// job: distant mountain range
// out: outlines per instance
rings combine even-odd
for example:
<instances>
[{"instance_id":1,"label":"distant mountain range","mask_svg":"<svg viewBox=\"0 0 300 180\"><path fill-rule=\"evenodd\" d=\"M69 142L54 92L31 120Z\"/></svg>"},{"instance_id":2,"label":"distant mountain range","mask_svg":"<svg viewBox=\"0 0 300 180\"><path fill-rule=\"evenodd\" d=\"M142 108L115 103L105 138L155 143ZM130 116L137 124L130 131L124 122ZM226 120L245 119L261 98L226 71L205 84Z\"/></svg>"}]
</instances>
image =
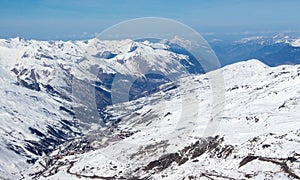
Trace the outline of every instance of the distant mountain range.
<instances>
[{"instance_id":1,"label":"distant mountain range","mask_svg":"<svg viewBox=\"0 0 300 180\"><path fill-rule=\"evenodd\" d=\"M260 60L264 63L271 66L276 66L286 64L300 64L300 38L292 37L288 36L284 34L279 34L275 36L270 38L261 36L257 36L253 37L245 38L235 41L225 41L216 39L209 42L219 59L222 65L226 65L234 63L240 61L255 58Z\"/></svg>"}]
</instances>

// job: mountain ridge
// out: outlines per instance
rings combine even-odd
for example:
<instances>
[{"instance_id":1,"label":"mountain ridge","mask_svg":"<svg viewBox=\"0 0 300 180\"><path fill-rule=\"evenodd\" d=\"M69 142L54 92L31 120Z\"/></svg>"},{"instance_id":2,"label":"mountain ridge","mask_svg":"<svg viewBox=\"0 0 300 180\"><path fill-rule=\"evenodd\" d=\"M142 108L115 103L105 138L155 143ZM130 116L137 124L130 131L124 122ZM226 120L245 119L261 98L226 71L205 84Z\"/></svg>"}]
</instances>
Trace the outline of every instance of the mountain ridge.
<instances>
[{"instance_id":1,"label":"mountain ridge","mask_svg":"<svg viewBox=\"0 0 300 180\"><path fill-rule=\"evenodd\" d=\"M153 179L188 177L243 178L248 176L270 178L296 178L300 175L297 169L299 151L298 146L299 136L298 108L300 99L298 90L300 71L299 65L289 65L270 67L255 59L236 63L205 74L189 73L184 64L180 64L180 59L190 60L187 54L178 54L168 50L168 46L163 44L147 42L142 43L129 40L111 42L94 39L90 43L85 41L71 42L49 42L29 41L18 38L8 42L0 39L0 82L1 104L0 113L2 120L0 132L1 154L0 176L8 178L20 178L20 170L23 178L56 178L60 177L71 178L78 177L144 178L148 177ZM114 103L109 99L115 74L120 72L123 81L129 78L137 78L138 82L132 89L132 99L128 102L118 101ZM142 76L149 70L156 68L164 75L166 65L168 72L179 72L179 76L171 81L156 75ZM224 79L224 89L225 99L211 92L212 85L211 78ZM144 62L149 62L146 71L141 67L135 67L135 57ZM263 166L266 161L272 164L261 171L250 162L257 161ZM222 103L226 104L222 112L213 112L215 107ZM211 134L204 136L207 129L210 129ZM82 56L90 45L87 56ZM145 90L139 87L147 82L149 86L143 86ZM201 170L201 174L194 173L196 169ZM270 152L276 152L273 157L269 156ZM82 47L80 51L76 49L75 45ZM220 164L224 166L215 171ZM155 88L148 93L149 87ZM133 68L133 74L127 76ZM128 68L121 69L121 64ZM288 169L281 171L286 165ZM166 61L160 62L163 57Z\"/></svg>"},{"instance_id":2,"label":"mountain ridge","mask_svg":"<svg viewBox=\"0 0 300 180\"><path fill-rule=\"evenodd\" d=\"M38 165L31 167L28 173L38 172L36 177L49 174L48 178L64 177L68 178L75 177L87 178L91 177L125 179L131 178L168 179L197 178L232 179L252 178L257 179L265 178L270 179L299 179L299 137L300 139L298 118L300 114L297 110L300 104L298 87L299 87L300 69L299 65L287 65L275 67L269 67L257 60L251 60L238 63L218 69L224 74L226 101L224 111L220 117L220 123L213 127L216 131L208 137L202 137L212 118L208 112L212 110L210 84L206 74L181 78L176 82L177 88L164 92L160 91L149 96L132 101L107 107L106 112L110 117L110 122L113 126L111 136L92 140L95 150L81 153L77 156L65 154L54 165L47 168L60 168L57 173L51 174ZM58 151L54 153L49 157L60 155Z\"/></svg>"}]
</instances>

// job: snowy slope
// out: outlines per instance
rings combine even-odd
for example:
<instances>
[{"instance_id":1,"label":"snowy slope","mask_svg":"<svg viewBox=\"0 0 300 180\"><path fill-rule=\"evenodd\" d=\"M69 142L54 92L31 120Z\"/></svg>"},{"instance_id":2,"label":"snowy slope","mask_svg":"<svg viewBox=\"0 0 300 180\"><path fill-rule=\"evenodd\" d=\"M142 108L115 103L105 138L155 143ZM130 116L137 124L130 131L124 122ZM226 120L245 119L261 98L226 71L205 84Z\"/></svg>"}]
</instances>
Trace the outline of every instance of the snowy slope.
<instances>
[{"instance_id":1,"label":"snowy slope","mask_svg":"<svg viewBox=\"0 0 300 180\"><path fill-rule=\"evenodd\" d=\"M0 115L1 119L0 140L1 147L0 152L0 176L12 178L20 176L19 171L27 167L35 161L40 156L50 151L57 145L65 141L69 138L78 136L81 132L76 125L76 121L70 110L71 108L71 103L64 99L57 96L53 96L47 91L34 91L28 88L17 85L18 79L14 72L10 71L17 67L17 63L20 59L26 48L29 49L24 40L17 38L9 41L1 40L0 57L0 62L1 66L0 71L0 78L1 84L0 88L1 100ZM32 67L37 68L33 60L29 59L22 62L22 67L28 69Z\"/></svg>"},{"instance_id":2,"label":"snowy slope","mask_svg":"<svg viewBox=\"0 0 300 180\"><path fill-rule=\"evenodd\" d=\"M187 54L174 53L168 43L135 42L131 40L113 41L103 41L96 39L72 42L57 41L49 42L14 38L0 41L0 115L1 119L0 138L0 177L15 179L22 177L26 179L37 178L48 179L101 178L115 179L119 178L180 179L184 178L225 179L298 179L300 146L299 120L300 80L300 66L282 66L271 68L255 59L230 65L216 71L203 75L189 75L189 68L194 68L190 58ZM120 81L137 80L129 97L136 100L119 104L112 103L109 95L112 91L110 82L116 75L120 75ZM211 78L221 73L225 82L225 100L221 97L213 97ZM163 79L157 79L144 75L148 73L173 74L179 79L173 82ZM101 117L97 114L78 114L78 110L90 108L100 109ZM144 92L149 87L141 88L144 83L150 84L153 89L149 94ZM216 112L216 106L225 103L224 111ZM87 91L86 83L93 86L94 94ZM89 103L90 98L96 98L96 108ZM182 65L182 60L192 65L187 68ZM77 95L73 90L82 91L85 96ZM106 121L106 128L100 125ZM277 36L277 40L284 38Z\"/></svg>"},{"instance_id":3,"label":"snowy slope","mask_svg":"<svg viewBox=\"0 0 300 180\"><path fill-rule=\"evenodd\" d=\"M50 155L41 159L24 174L27 178L56 179L85 178L120 179L245 179L299 179L300 153L299 109L300 105L300 66L287 66L269 67L257 60L249 60L224 67L217 71L222 73L225 81L225 104L224 111L211 117L210 113L213 109L211 86L208 77L216 71L203 75L196 75L182 78L175 82L162 85L159 92L130 102L108 106L105 111L109 117L109 129L96 131L82 138L62 145ZM214 128L213 134L207 134L207 127Z\"/></svg>"},{"instance_id":4,"label":"snowy slope","mask_svg":"<svg viewBox=\"0 0 300 180\"><path fill-rule=\"evenodd\" d=\"M290 44L294 47L300 47L300 39L296 39L298 40L295 40Z\"/></svg>"},{"instance_id":5,"label":"snowy slope","mask_svg":"<svg viewBox=\"0 0 300 180\"><path fill-rule=\"evenodd\" d=\"M20 176L19 171L25 169L36 161L40 156L47 154L62 143L81 136L91 130L87 128L83 129L83 124L98 129L103 120L98 114L94 115L83 116L76 114L78 108L90 108L89 104L86 104L86 97L78 97L74 90L77 82L84 86L87 84L92 85L96 99L97 108L104 108L112 103L110 97L110 84L106 83L118 73L124 78L142 79L140 83L148 82L143 77L147 72L166 74L173 74L181 75L188 74L188 70L179 62L183 60L188 62L190 58L186 55L175 53L169 50L169 46L161 43L135 42L131 40L109 41L102 41L98 39L92 39L85 41L45 41L27 40L20 38L0 39L0 92L1 96L0 107L1 126L0 131L0 177L7 177L11 178ZM139 89L139 83L131 97L137 97L146 89ZM154 87L168 81L163 80L150 84Z\"/></svg>"}]
</instances>

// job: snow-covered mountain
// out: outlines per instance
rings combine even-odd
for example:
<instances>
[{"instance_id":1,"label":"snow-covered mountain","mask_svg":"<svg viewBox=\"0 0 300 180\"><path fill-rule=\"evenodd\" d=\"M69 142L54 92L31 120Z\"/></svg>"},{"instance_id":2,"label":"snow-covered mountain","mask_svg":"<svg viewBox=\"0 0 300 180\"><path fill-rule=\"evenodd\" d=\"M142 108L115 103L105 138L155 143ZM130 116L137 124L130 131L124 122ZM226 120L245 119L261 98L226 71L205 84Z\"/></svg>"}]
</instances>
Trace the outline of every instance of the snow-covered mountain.
<instances>
[{"instance_id":1,"label":"snow-covered mountain","mask_svg":"<svg viewBox=\"0 0 300 180\"><path fill-rule=\"evenodd\" d=\"M236 41L212 41L211 44L217 55L222 62L223 65L226 65L241 61L242 60L253 59L251 58L259 59L266 64L271 66L275 66L287 64L299 64L300 60L300 54L299 37L293 37L283 34L278 34L272 37L257 36L243 38Z\"/></svg>"},{"instance_id":2,"label":"snow-covered mountain","mask_svg":"<svg viewBox=\"0 0 300 180\"><path fill-rule=\"evenodd\" d=\"M240 40L235 41L236 44L251 43L269 44L268 45L279 43L283 43L288 44L292 46L293 46L293 43L297 42L299 39L299 37L292 37L282 33L279 33L272 37L271 38L262 36L255 36L251 37L243 38Z\"/></svg>"},{"instance_id":3,"label":"snow-covered mountain","mask_svg":"<svg viewBox=\"0 0 300 180\"><path fill-rule=\"evenodd\" d=\"M287 66L269 67L257 60L251 60L230 65L218 70L222 72L225 81L226 97L224 111L214 119L220 122L211 127L215 128L215 132L209 136L205 136L205 132L211 123L212 95L210 83L207 77L214 72L182 78L175 82L163 85L161 88L166 90L129 102L107 107L105 111L110 116L109 120L111 125L108 131L100 131L64 144L55 151L41 159L25 173L27 178L61 178L65 179L76 178L131 179L267 179L299 179L300 153L299 109L300 103L300 66ZM167 89L175 84L177 88Z\"/></svg>"},{"instance_id":4,"label":"snow-covered mountain","mask_svg":"<svg viewBox=\"0 0 300 180\"><path fill-rule=\"evenodd\" d=\"M250 60L233 64L205 74L190 73L188 68L196 68L189 55L172 50L169 43L136 42L131 40L115 41L101 41L96 39L71 42L56 41L52 42L17 39L0 40L0 93L2 94L0 110L1 124L0 135L0 177L14 179L18 178L59 179L89 178L110 179L272 179L300 179L300 131L299 127L300 85L300 65L269 67L257 60ZM119 81L134 79L133 88L130 89L129 102L123 102L122 95L120 101L113 103L111 97L112 87L111 80L118 75L122 77ZM224 81L224 98L214 95L211 78L221 74ZM176 79L158 78L152 74L175 74ZM215 112L219 104L224 105L220 112ZM97 101L89 105L90 98ZM143 88L139 87L145 83L149 85ZM91 114L95 110L101 114Z\"/></svg>"},{"instance_id":5,"label":"snow-covered mountain","mask_svg":"<svg viewBox=\"0 0 300 180\"><path fill-rule=\"evenodd\" d=\"M137 42L131 40L111 41L102 41L95 39L84 41L49 41L26 40L21 38L12 39L1 39L0 43L1 105L0 110L1 120L0 141L1 145L0 154L0 176L6 176L8 171L18 176L18 171L24 169L35 162L37 158L50 152L58 145L73 138L79 137L93 128L100 128L105 120L101 117L102 109L111 104L141 97L157 91L158 86L172 80L162 76L168 73L168 77L177 77L191 73L201 73L201 68L192 62L192 57L183 53L176 53L171 50L171 44L151 43L147 41ZM119 85L119 91L114 92L115 97L112 103L112 79L119 77L116 81L125 82L132 81L132 85L123 87ZM129 91L129 98L119 93ZM200 71L192 71L196 68Z\"/></svg>"}]
</instances>

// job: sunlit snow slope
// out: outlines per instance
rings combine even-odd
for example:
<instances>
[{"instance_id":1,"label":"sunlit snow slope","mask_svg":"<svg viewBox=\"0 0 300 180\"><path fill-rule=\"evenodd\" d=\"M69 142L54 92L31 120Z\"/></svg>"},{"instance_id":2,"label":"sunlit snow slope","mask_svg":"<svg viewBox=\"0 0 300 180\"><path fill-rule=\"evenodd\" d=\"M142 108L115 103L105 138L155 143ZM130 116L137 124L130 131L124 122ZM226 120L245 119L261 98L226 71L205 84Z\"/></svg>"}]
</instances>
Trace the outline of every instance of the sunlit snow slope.
<instances>
[{"instance_id":1,"label":"sunlit snow slope","mask_svg":"<svg viewBox=\"0 0 300 180\"><path fill-rule=\"evenodd\" d=\"M138 179L299 179L300 153L300 111L300 66L289 66L269 67L257 60L251 60L227 66L217 71L222 73L225 83L225 102L224 111L211 118L211 111L213 110L211 86L209 77L213 77L216 71L203 75L198 75L182 78L175 82L163 85L160 91L148 97L141 98L134 101L107 107L105 111L111 124L109 133L104 134L91 134L83 139L64 144L49 156L42 159L27 172L27 177L45 178L67 178ZM207 127L214 128L213 134L205 134ZM213 126L209 126L213 121L220 121ZM72 151L75 146L80 150Z\"/></svg>"},{"instance_id":2,"label":"sunlit snow slope","mask_svg":"<svg viewBox=\"0 0 300 180\"><path fill-rule=\"evenodd\" d=\"M174 53L170 49L170 45L160 43L142 42L135 42L131 40L109 41L104 41L97 39L92 39L84 41L45 41L27 40L19 38L0 39L0 92L1 96L0 103L0 176L11 178L20 177L19 171L25 169L34 163L40 157L48 154L60 144L82 136L88 132L101 127L106 119L101 116L102 109L111 104L111 83L116 75L120 76L119 81L130 79L136 80L130 90L129 99L133 99L156 92L158 86L171 80L165 78L153 76L154 73L181 75L189 74L189 68L195 73L201 73L201 71L196 72L192 69L199 68L190 61L191 57L185 54ZM93 98L95 104L94 115L90 113L89 98ZM93 93L88 94L86 89L92 89ZM190 65L186 68L182 63ZM78 91L83 92L83 97ZM74 94L74 86L76 91Z\"/></svg>"},{"instance_id":3,"label":"sunlit snow slope","mask_svg":"<svg viewBox=\"0 0 300 180\"><path fill-rule=\"evenodd\" d=\"M269 67L257 60L250 60L233 64L202 75L203 71L195 72L198 67L186 53L173 52L170 43L135 42L131 40L113 41L103 41L96 39L71 42L56 41L52 42L16 39L0 40L0 153L0 178L17 179L23 178L58 179L90 178L115 179L278 179L299 179L300 173L300 124L299 120L300 96L300 65ZM136 79L129 92L130 102L113 103L111 99L111 83L116 75L123 77L120 81ZM220 83L221 94L213 94L212 89L214 79L224 79L224 87ZM166 78L157 78L154 73L173 74L179 79L172 82ZM94 98L96 106L91 112L89 98ZM121 98L123 90L129 90L124 87L119 93ZM95 92L84 91L92 87ZM74 86L78 94L74 98Z\"/></svg>"}]
</instances>

